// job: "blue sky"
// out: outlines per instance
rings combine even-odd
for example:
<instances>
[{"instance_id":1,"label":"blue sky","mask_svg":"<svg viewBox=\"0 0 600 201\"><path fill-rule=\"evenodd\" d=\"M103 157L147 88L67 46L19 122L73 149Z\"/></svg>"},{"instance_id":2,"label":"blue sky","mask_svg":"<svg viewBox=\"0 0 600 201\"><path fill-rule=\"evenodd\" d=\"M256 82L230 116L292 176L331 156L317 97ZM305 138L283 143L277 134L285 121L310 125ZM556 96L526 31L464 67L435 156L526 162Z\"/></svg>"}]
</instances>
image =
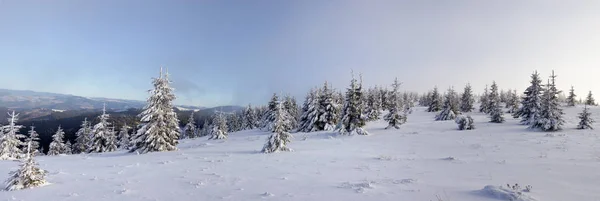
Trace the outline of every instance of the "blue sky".
<instances>
[{"instance_id":1,"label":"blue sky","mask_svg":"<svg viewBox=\"0 0 600 201\"><path fill-rule=\"evenodd\" d=\"M531 71L538 70L544 77L557 70L559 87L565 90L573 84L582 96L588 89L600 93L600 85L596 80L600 70L600 1L382 1L341 0L323 1L312 0L298 1L265 0L199 1L118 0L84 1L0 0L0 64L1 72L0 88L34 90L88 96L144 100L151 85L150 78L157 75L160 65L169 68L178 96L177 103L204 106L236 104L264 104L273 92L291 94L301 99L310 88L327 80L337 88L344 88L348 83L351 69L362 74L366 86L389 85L396 76L404 83L403 90L424 92L436 85L443 89L452 86L460 89L469 81L478 92L495 79L502 88L515 88L521 91L526 87Z\"/></svg>"}]
</instances>

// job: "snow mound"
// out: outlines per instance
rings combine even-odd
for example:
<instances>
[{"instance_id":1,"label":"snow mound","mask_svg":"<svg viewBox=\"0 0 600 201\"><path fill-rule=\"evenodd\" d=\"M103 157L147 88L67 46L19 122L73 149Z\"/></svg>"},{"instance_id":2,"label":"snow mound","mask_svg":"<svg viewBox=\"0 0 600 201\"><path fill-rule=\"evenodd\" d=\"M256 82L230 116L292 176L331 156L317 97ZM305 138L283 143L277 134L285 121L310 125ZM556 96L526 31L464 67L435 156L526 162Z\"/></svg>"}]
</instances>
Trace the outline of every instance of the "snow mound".
<instances>
[{"instance_id":1,"label":"snow mound","mask_svg":"<svg viewBox=\"0 0 600 201\"><path fill-rule=\"evenodd\" d=\"M366 182L355 183L353 184L349 182L345 182L340 185L339 188L351 189L357 192L358 193L363 193L367 190L365 189L373 189L375 188L374 183L369 181L364 181Z\"/></svg>"},{"instance_id":2,"label":"snow mound","mask_svg":"<svg viewBox=\"0 0 600 201\"><path fill-rule=\"evenodd\" d=\"M486 197L509 201L537 201L534 198L519 191L517 191L500 186L488 185L489 186L485 186L482 190L477 191L479 194Z\"/></svg>"}]
</instances>

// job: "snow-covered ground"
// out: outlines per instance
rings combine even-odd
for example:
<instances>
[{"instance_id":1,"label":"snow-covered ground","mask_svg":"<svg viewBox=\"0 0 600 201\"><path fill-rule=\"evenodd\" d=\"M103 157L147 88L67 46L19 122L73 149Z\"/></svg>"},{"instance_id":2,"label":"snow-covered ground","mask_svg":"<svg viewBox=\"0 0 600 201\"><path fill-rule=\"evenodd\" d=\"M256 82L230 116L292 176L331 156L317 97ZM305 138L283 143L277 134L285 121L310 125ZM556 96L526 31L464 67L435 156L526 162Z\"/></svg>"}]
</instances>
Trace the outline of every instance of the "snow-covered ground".
<instances>
[{"instance_id":1,"label":"snow-covered ground","mask_svg":"<svg viewBox=\"0 0 600 201\"><path fill-rule=\"evenodd\" d=\"M521 186L532 185L532 191L521 196L520 200L567 201L600 201L600 139L597 131L589 130L580 131L574 129L578 121L577 116L581 108L567 108L565 131L553 133L530 131L506 114L507 122L502 124L487 123L487 116L473 113L477 129L470 131L458 131L454 121L434 122L434 113L426 113L423 108L417 108L409 117L408 122L399 130L384 130L385 121L368 123L367 130L373 135L363 136L340 137L328 132L308 133L296 133L294 141L288 146L296 151L287 153L263 154L259 152L269 134L257 130L232 133L226 141L209 141L205 138L181 141L178 151L138 155L122 152L89 155L45 156L36 158L42 167L50 172L47 178L51 185L33 189L11 192L0 192L0 200L55 200L59 201L80 200L165 200L169 201L182 200L284 200L289 201L325 200L428 201L432 200L459 201L509 200L511 192L497 187L517 183ZM0 174L8 178L8 172L17 168L19 163L14 161L0 161ZM600 120L600 109L592 108L595 119Z\"/></svg>"}]
</instances>

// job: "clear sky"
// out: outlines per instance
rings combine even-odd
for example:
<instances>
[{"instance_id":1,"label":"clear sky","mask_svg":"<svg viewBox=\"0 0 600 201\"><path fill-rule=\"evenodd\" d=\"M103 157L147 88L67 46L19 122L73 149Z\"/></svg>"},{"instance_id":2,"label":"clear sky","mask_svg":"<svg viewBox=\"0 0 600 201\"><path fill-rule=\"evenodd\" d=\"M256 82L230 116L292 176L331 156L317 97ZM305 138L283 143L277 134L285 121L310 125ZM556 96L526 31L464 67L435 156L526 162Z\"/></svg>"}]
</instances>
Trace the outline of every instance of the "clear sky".
<instances>
[{"instance_id":1,"label":"clear sky","mask_svg":"<svg viewBox=\"0 0 600 201\"><path fill-rule=\"evenodd\" d=\"M160 66L168 67L179 97L176 103L203 106L238 104L264 104L273 92L287 92L302 100L307 91L327 80L337 88L348 86L351 70L362 72L365 85L389 85L396 76L404 83L403 90L424 92L436 85L443 89L453 85L460 90L469 81L478 93L495 79L501 88L515 88L522 92L528 84L530 72L537 70L545 77L554 69L558 75L558 85L564 91L573 84L581 96L591 89L600 95L600 1L500 0L496 1L382 0L231 0L86 0L82 1L64 0L0 0L0 88L33 90L87 96L144 100L151 85L150 78L157 75Z\"/></svg>"}]
</instances>

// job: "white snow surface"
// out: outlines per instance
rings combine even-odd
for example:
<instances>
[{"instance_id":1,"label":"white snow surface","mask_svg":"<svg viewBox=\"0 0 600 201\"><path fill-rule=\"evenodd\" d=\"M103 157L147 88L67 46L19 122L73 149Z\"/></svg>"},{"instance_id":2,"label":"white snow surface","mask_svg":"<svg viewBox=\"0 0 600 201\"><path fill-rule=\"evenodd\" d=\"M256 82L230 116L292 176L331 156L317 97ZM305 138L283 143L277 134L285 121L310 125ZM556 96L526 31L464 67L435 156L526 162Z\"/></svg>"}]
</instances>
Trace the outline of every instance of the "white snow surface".
<instances>
[{"instance_id":1,"label":"white snow surface","mask_svg":"<svg viewBox=\"0 0 600 201\"><path fill-rule=\"evenodd\" d=\"M122 151L110 153L35 157L41 168L49 171L47 178L51 185L37 188L10 192L0 191L0 200L54 200L59 201L82 200L133 200L137 201L156 200L245 200L275 200L298 201L316 200L375 201L396 201L400 200L421 201L440 200L449 201L486 201L501 200L505 197L483 188L487 186L504 186L517 183L521 186L531 185L533 190L525 195L533 200L554 201L600 201L600 139L596 130L575 130L578 121L577 115L583 108L565 108L566 129L549 135L545 132L529 130L507 115L505 124L488 123L488 116L478 113L469 113L475 120L476 130L459 131L454 121L434 121L435 113L424 112L425 108L416 108L401 129L383 130L388 125L385 121L370 122L365 129L372 134L368 136L338 136L332 132L294 133L296 139L288 145L295 151L263 155L260 150L271 133L255 130L230 133L228 140L210 140L206 137L181 141L177 151L152 153L139 155ZM17 169L20 163L16 161L0 161L0 181L8 178L9 171ZM600 120L600 109L594 106L591 110L594 118Z\"/></svg>"}]
</instances>

